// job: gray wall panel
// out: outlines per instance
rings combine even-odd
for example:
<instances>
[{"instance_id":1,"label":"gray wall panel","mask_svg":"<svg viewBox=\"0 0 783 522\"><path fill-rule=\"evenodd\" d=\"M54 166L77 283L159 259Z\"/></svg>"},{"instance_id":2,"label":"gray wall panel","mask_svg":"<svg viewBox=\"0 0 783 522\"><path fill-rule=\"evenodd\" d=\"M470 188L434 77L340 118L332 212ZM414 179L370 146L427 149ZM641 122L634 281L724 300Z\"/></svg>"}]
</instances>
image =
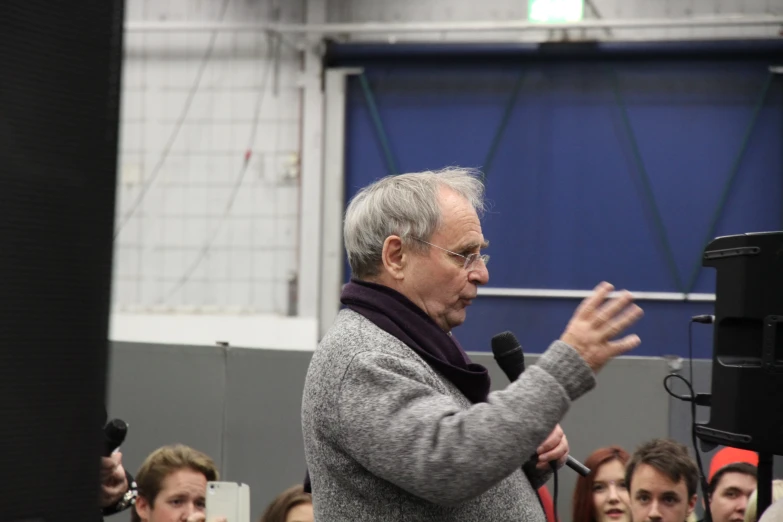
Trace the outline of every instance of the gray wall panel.
<instances>
[{"instance_id":1,"label":"gray wall panel","mask_svg":"<svg viewBox=\"0 0 783 522\"><path fill-rule=\"evenodd\" d=\"M155 345L114 342L112 346L109 397L109 415L127 420L131 425L128 439L123 446L124 460L128 469L135 472L145 456L160 445L181 441L210 454L218 464L224 479L245 482L251 485L252 515L256 521L268 501L288 486L301 480L305 467L303 454L300 414L302 388L311 352L210 347ZM600 372L596 388L573 404L562 423L574 456L583 462L595 448L618 443L630 452L640 443L655 437L670 436L690 445L690 411L688 405L668 397L661 383L669 367L664 359L629 357L615 360ZM570 505L577 474L566 467L560 473L558 509L563 522L570 521ZM495 390L505 387L508 381L489 353L473 353L471 358L489 368ZM709 391L710 361L698 361L694 367L697 391ZM128 521L127 513L108 519L117 522ZM537 356L528 356L527 365L534 364ZM706 471L712 454L707 454L704 461ZM683 385L675 385L677 393L685 393ZM707 419L705 411L700 413L699 420ZM779 459L775 469L783 470ZM687 362L682 373L687 376Z\"/></svg>"},{"instance_id":2,"label":"gray wall panel","mask_svg":"<svg viewBox=\"0 0 783 522\"><path fill-rule=\"evenodd\" d=\"M128 435L122 447L124 466L134 474L149 453L161 446L173 443L184 443L210 455L223 473L221 450L223 446L223 414L226 395L224 351L221 347L158 345L135 343L112 342L111 347L108 418L121 418L130 424ZM110 518L111 522L122 522L129 519L127 512Z\"/></svg>"},{"instance_id":3,"label":"gray wall panel","mask_svg":"<svg viewBox=\"0 0 783 522\"><path fill-rule=\"evenodd\" d=\"M277 494L293 484L302 482L306 467L304 458L301 425L301 399L305 376L312 353L291 351L234 349L228 350L228 384L226 400L225 467L227 479L245 482L251 486L251 511L257 519L265 507Z\"/></svg>"}]
</instances>

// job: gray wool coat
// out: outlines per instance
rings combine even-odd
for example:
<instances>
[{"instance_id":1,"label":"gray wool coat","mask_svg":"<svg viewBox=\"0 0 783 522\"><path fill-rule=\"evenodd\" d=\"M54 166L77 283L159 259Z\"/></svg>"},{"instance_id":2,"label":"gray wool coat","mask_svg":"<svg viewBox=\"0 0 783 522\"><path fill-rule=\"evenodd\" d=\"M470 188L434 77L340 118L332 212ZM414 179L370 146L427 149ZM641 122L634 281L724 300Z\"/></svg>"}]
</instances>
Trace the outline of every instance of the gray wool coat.
<instances>
[{"instance_id":1,"label":"gray wool coat","mask_svg":"<svg viewBox=\"0 0 783 522\"><path fill-rule=\"evenodd\" d=\"M439 374L406 345L352 310L341 310L336 321L317 348L308 369L302 403L302 418L305 455L312 483L316 522L427 521L472 522L516 521L547 522L535 492L549 477L537 472L531 464L531 457L567 412L572 402L595 386L595 375L575 350L558 340L519 379L502 390L490 393L487 403L471 404L459 390Z\"/></svg>"}]
</instances>

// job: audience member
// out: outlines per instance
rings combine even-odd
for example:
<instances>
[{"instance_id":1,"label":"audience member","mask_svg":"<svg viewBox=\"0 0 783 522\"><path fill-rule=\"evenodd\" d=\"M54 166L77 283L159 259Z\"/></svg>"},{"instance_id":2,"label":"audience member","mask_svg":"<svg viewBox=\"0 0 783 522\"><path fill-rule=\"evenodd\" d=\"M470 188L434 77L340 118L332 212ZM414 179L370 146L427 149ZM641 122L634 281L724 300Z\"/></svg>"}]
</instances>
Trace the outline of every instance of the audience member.
<instances>
[{"instance_id":1,"label":"audience member","mask_svg":"<svg viewBox=\"0 0 783 522\"><path fill-rule=\"evenodd\" d=\"M290 487L279 495L270 503L261 517L260 522L314 522L314 517L311 494L305 492L303 486L301 484Z\"/></svg>"},{"instance_id":2,"label":"audience member","mask_svg":"<svg viewBox=\"0 0 783 522\"><path fill-rule=\"evenodd\" d=\"M757 498L758 490L756 489L751 494L748 500L747 507L744 514L744 522L756 522L757 514ZM783 480L777 479L773 481L772 488L772 503L768 509L763 513L762 520L777 502L783 498ZM783 511L774 516L782 522L783 522Z\"/></svg>"},{"instance_id":3,"label":"audience member","mask_svg":"<svg viewBox=\"0 0 783 522\"><path fill-rule=\"evenodd\" d=\"M707 494L712 522L742 522L745 516L749 498L756 488L757 482L757 466L747 462L737 461L725 465L718 469L712 469L709 480Z\"/></svg>"},{"instance_id":4,"label":"audience member","mask_svg":"<svg viewBox=\"0 0 783 522\"><path fill-rule=\"evenodd\" d=\"M572 504L572 522L631 522L630 502L625 477L625 465L629 459L628 453L616 445L595 450L588 458L584 464L592 471L587 476L578 478L574 492Z\"/></svg>"},{"instance_id":5,"label":"audience member","mask_svg":"<svg viewBox=\"0 0 783 522\"><path fill-rule=\"evenodd\" d=\"M757 468L758 463L758 455L756 452L730 447L723 447L714 454L710 462L710 467L707 480L710 482L714 479L717 472L729 464L742 463L747 463Z\"/></svg>"},{"instance_id":6,"label":"audience member","mask_svg":"<svg viewBox=\"0 0 783 522\"><path fill-rule=\"evenodd\" d=\"M630 502L633 522L685 522L693 512L697 499L697 487L699 479L699 473L696 463L690 455L686 446L669 439L655 439L642 445L635 451L626 467L626 482L630 495Z\"/></svg>"},{"instance_id":7,"label":"audience member","mask_svg":"<svg viewBox=\"0 0 783 522\"><path fill-rule=\"evenodd\" d=\"M783 522L783 499L777 501L772 503L769 508L766 509L760 518L758 522Z\"/></svg>"},{"instance_id":8,"label":"audience member","mask_svg":"<svg viewBox=\"0 0 783 522\"><path fill-rule=\"evenodd\" d=\"M211 458L203 453L187 446L180 444L161 447L149 455L142 464L136 476L138 495L132 515L132 522L204 522L205 516L207 482L220 479L217 467Z\"/></svg>"}]
</instances>

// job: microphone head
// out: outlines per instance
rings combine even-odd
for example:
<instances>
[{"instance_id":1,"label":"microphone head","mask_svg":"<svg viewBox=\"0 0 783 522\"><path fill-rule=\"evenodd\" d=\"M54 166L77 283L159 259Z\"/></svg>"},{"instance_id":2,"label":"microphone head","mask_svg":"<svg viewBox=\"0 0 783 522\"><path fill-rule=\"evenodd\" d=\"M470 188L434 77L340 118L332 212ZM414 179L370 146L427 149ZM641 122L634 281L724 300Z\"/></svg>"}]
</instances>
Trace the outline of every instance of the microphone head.
<instances>
[{"instance_id":1,"label":"microphone head","mask_svg":"<svg viewBox=\"0 0 783 522\"><path fill-rule=\"evenodd\" d=\"M521 345L514 335L511 331L507 331L494 336L491 341L492 351L497 364L512 383L525 371L525 365L524 354Z\"/></svg>"},{"instance_id":2,"label":"microphone head","mask_svg":"<svg viewBox=\"0 0 783 522\"><path fill-rule=\"evenodd\" d=\"M491 340L491 348L495 358L501 357L517 349L521 349L521 345L513 333L509 331L506 331L494 336Z\"/></svg>"},{"instance_id":3,"label":"microphone head","mask_svg":"<svg viewBox=\"0 0 783 522\"><path fill-rule=\"evenodd\" d=\"M127 423L125 421L118 419L113 419L105 425L104 430L105 439L108 443L112 443L118 446L124 442L128 429Z\"/></svg>"}]
</instances>

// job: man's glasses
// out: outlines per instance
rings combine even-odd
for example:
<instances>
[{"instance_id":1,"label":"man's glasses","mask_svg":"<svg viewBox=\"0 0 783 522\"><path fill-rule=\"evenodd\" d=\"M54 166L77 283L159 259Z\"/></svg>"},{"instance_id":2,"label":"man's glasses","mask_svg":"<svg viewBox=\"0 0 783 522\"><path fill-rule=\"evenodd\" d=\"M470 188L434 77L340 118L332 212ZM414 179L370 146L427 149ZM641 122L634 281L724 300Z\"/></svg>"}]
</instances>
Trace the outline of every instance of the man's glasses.
<instances>
[{"instance_id":1,"label":"man's glasses","mask_svg":"<svg viewBox=\"0 0 783 522\"><path fill-rule=\"evenodd\" d=\"M480 259L485 266L489 263L490 255L482 255L477 253L473 253L466 256L433 244L414 236L410 236L412 239L444 251L450 254L450 255L460 257L464 259L464 270L470 270L475 269L476 262Z\"/></svg>"}]
</instances>

